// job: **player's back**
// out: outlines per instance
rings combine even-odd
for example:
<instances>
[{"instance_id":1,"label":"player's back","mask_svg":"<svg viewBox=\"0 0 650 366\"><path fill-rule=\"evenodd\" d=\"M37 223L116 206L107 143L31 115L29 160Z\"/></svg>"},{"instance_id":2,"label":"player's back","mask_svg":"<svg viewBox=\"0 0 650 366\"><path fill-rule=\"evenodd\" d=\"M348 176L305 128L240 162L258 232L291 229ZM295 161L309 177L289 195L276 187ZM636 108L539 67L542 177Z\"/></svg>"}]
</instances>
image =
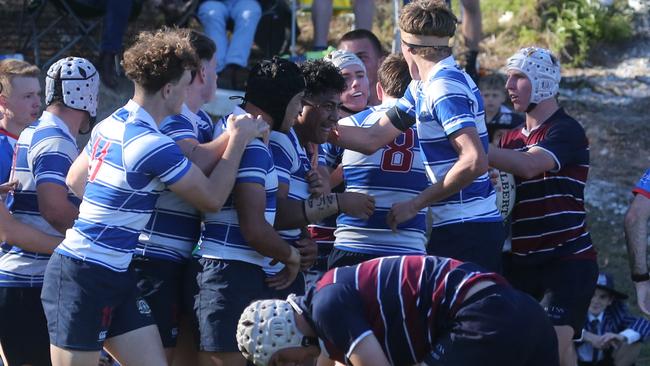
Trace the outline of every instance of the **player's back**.
<instances>
[{"instance_id":1,"label":"player's back","mask_svg":"<svg viewBox=\"0 0 650 366\"><path fill-rule=\"evenodd\" d=\"M375 197L376 207L374 213L368 220L362 220L342 213L337 220L336 240L334 246L341 250L371 254L386 255L426 254L426 209L421 210L414 218L399 225L396 234L387 226L386 217L394 203L411 199L427 188L428 183L421 155L419 143L415 127L408 129L389 144L369 155L350 150L344 150L341 163L346 191L365 193ZM350 117L340 120L339 124L368 128L375 124L395 102L389 102L371 108Z\"/></svg>"},{"instance_id":2,"label":"player's back","mask_svg":"<svg viewBox=\"0 0 650 366\"><path fill-rule=\"evenodd\" d=\"M153 118L141 107L132 101L96 126L84 152L89 159L89 174L79 215L72 229L67 230L66 238L57 249L59 253L92 262L116 271L126 271L135 248L138 236L147 223L154 208L159 195L167 184L172 184L182 177L190 169L190 164L176 144L168 137L160 133Z\"/></svg>"}]
</instances>

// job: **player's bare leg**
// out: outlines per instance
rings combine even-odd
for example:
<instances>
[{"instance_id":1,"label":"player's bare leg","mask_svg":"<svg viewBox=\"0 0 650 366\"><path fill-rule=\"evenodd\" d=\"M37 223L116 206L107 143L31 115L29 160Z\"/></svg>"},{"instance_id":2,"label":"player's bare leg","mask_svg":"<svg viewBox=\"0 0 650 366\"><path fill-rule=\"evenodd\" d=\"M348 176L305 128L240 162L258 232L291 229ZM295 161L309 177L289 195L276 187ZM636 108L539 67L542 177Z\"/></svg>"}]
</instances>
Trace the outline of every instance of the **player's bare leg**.
<instances>
[{"instance_id":1,"label":"player's bare leg","mask_svg":"<svg viewBox=\"0 0 650 366\"><path fill-rule=\"evenodd\" d=\"M104 346L107 351L122 365L167 365L167 361L158 330L157 325L150 325L107 339Z\"/></svg>"}]
</instances>

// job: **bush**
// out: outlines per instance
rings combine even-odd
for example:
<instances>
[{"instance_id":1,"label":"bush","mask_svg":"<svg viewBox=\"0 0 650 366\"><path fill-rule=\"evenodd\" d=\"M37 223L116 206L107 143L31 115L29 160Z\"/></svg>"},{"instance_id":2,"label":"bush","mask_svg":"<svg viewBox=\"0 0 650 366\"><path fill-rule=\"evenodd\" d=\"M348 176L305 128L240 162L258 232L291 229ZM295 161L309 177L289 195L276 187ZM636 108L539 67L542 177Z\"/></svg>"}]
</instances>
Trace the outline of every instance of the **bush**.
<instances>
[{"instance_id":1,"label":"bush","mask_svg":"<svg viewBox=\"0 0 650 366\"><path fill-rule=\"evenodd\" d=\"M541 15L553 37L551 37L551 48L568 58L571 65L579 65L584 64L591 48L601 42L612 42L624 40L632 35L630 15L624 10L616 6L606 7L588 0L556 0L551 2L543 11Z\"/></svg>"},{"instance_id":2,"label":"bush","mask_svg":"<svg viewBox=\"0 0 650 366\"><path fill-rule=\"evenodd\" d=\"M486 35L493 34L497 35L511 46L513 50L533 44L550 48L567 64L573 66L584 65L590 52L595 46L604 42L619 42L630 38L632 34L631 22L632 18L631 13L627 7L627 2L619 0L609 7L601 6L598 0L518 0L514 1L496 0L485 0L480 2L482 7L484 28ZM502 18L509 11L511 16ZM504 39L503 34L508 35Z\"/></svg>"}]
</instances>

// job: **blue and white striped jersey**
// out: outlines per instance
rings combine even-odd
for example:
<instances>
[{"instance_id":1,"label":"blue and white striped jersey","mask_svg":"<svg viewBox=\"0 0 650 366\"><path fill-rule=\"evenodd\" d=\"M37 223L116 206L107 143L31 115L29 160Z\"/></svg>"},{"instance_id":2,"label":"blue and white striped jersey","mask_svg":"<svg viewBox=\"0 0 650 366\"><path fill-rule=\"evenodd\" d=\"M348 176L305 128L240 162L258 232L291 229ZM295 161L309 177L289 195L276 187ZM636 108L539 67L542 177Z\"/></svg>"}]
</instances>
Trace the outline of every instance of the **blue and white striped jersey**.
<instances>
[{"instance_id":1,"label":"blue and white striped jersey","mask_svg":"<svg viewBox=\"0 0 650 366\"><path fill-rule=\"evenodd\" d=\"M132 100L124 107L119 109L94 128L91 138L84 151L89 161L88 181L80 208L80 214L73 227L66 232L66 237L56 250L60 254L103 266L114 271L123 272L127 270L138 241L138 236L149 220L158 198L164 187L180 180L191 169L191 164L173 140L160 132L156 123L148 112Z\"/></svg>"},{"instance_id":2,"label":"blue and white striped jersey","mask_svg":"<svg viewBox=\"0 0 650 366\"><path fill-rule=\"evenodd\" d=\"M5 129L0 127L0 184L7 182L9 179L12 165L14 149L18 138Z\"/></svg>"},{"instance_id":3,"label":"blue and white striped jersey","mask_svg":"<svg viewBox=\"0 0 650 366\"><path fill-rule=\"evenodd\" d=\"M194 207L185 201L179 196L166 188L157 200L156 207L149 221L139 237L139 242L136 249L136 254L154 258L182 262L190 257L192 250L199 240L201 228L201 213ZM196 115L184 104L180 115L168 116L161 124L159 128L162 133L170 137L176 142L187 139L197 140L201 144L211 141L213 133L213 125L209 116L200 109Z\"/></svg>"},{"instance_id":4,"label":"blue and white striped jersey","mask_svg":"<svg viewBox=\"0 0 650 366\"><path fill-rule=\"evenodd\" d=\"M470 77L457 66L452 55L435 65L426 79L419 81L412 81L403 98L398 101L397 106L415 118L422 156L427 174L432 183L440 182L458 159L458 155L449 140L449 136L466 127L476 128L486 154L488 147L488 135L485 122L485 115L482 98L476 85ZM476 178L472 183L455 194L431 205L434 227L461 222L497 222L502 220L496 205L495 192L489 180L488 174L486 173Z\"/></svg>"},{"instance_id":5,"label":"blue and white striped jersey","mask_svg":"<svg viewBox=\"0 0 650 366\"><path fill-rule=\"evenodd\" d=\"M276 272L281 267L268 265L272 259L261 255L246 242L241 232L233 195L231 194L220 211L216 213L205 213L204 218L204 226L195 256L215 259L234 260L242 261L260 266L268 273ZM278 185L278 179L277 172L274 166L272 154L263 141L256 139L247 145L241 160L236 179L234 184L247 183L255 183L264 187L266 195L265 218L270 225L274 224L276 209L276 197ZM227 119L226 115L216 126L222 126ZM234 113L240 114L244 110L238 109Z\"/></svg>"},{"instance_id":6,"label":"blue and white striped jersey","mask_svg":"<svg viewBox=\"0 0 650 366\"><path fill-rule=\"evenodd\" d=\"M283 183L289 185L289 191L288 198L301 201L309 198L309 185L305 175L312 169L310 160L304 147L301 145L295 132L292 128L288 134L272 131L270 137L270 147L277 173L279 183ZM300 239L301 235L300 229L278 230L281 237L289 241L296 241Z\"/></svg>"},{"instance_id":7,"label":"blue and white striped jersey","mask_svg":"<svg viewBox=\"0 0 650 366\"><path fill-rule=\"evenodd\" d=\"M37 122L24 130L21 134L16 146L16 157L12 175L20 182L19 187L13 194L13 216L18 220L51 235L61 237L63 236L42 217L39 210L37 192L37 185L44 183L54 183L67 188L65 181L69 169L79 153L75 138L71 134L67 125L59 118L49 112L45 111ZM45 268L50 256L46 254L42 254L25 251L6 242L2 247L4 254L0 259L0 286L7 287L42 287ZM70 201L77 205L79 201L71 192L68 196Z\"/></svg>"},{"instance_id":8,"label":"blue and white striped jersey","mask_svg":"<svg viewBox=\"0 0 650 366\"><path fill-rule=\"evenodd\" d=\"M338 216L334 247L342 250L361 253L383 255L426 254L426 209L420 211L414 218L399 225L397 234L387 226L386 217L394 203L408 200L416 196L427 187L428 183L420 153L420 148L415 127L411 127L389 144L381 148L371 155L367 155L351 150L344 150L341 163L346 191L369 194L375 198L375 211L367 221L344 214ZM339 125L368 128L375 124L397 102L393 100L368 109L339 121Z\"/></svg>"}]
</instances>

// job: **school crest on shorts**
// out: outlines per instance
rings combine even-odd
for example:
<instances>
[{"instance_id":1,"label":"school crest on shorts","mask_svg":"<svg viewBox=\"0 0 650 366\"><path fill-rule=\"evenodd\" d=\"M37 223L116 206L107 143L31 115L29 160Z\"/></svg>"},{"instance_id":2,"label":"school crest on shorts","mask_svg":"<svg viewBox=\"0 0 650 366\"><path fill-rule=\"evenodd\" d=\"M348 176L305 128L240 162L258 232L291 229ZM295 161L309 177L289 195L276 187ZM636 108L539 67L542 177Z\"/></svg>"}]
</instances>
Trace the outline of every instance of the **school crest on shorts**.
<instances>
[{"instance_id":1,"label":"school crest on shorts","mask_svg":"<svg viewBox=\"0 0 650 366\"><path fill-rule=\"evenodd\" d=\"M151 310L149 306L145 300L143 299L138 299L137 302L138 311L143 315L147 315L151 313Z\"/></svg>"}]
</instances>

